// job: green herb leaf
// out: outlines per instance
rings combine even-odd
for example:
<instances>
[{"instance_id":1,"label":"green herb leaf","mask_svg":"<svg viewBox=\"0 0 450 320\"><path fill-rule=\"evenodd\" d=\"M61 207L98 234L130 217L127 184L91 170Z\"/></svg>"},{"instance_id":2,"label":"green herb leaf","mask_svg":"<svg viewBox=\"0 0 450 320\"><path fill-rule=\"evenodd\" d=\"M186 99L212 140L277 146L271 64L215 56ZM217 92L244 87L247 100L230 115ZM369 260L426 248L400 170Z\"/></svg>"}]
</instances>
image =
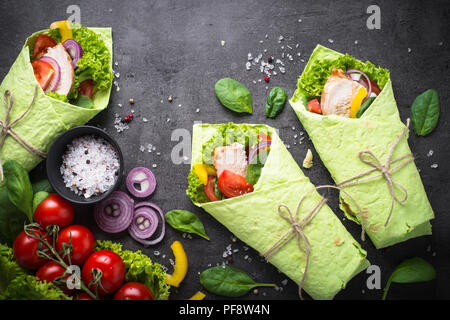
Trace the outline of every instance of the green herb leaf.
<instances>
[{"instance_id":1,"label":"green herb leaf","mask_svg":"<svg viewBox=\"0 0 450 320\"><path fill-rule=\"evenodd\" d=\"M247 182L253 185L255 185L259 179L261 174L262 169L264 166L264 164L249 164L247 169L246 176L245 178Z\"/></svg>"},{"instance_id":2,"label":"green herb leaf","mask_svg":"<svg viewBox=\"0 0 450 320\"><path fill-rule=\"evenodd\" d=\"M391 283L413 283L433 280L435 278L436 274L434 267L422 258L417 257L408 259L399 264L389 278L386 285L382 299L385 300Z\"/></svg>"},{"instance_id":3,"label":"green herb leaf","mask_svg":"<svg viewBox=\"0 0 450 320\"><path fill-rule=\"evenodd\" d=\"M246 112L252 114L252 96L250 92L244 85L237 81L233 79L229 78L223 78L216 82L214 89L217 97L222 104L229 109L236 112L242 113Z\"/></svg>"},{"instance_id":4,"label":"green herb leaf","mask_svg":"<svg viewBox=\"0 0 450 320\"><path fill-rule=\"evenodd\" d=\"M178 210L172 210L166 213L165 217L168 224L173 228L180 231L185 232L196 234L208 240L211 240L206 234L204 226L200 219L193 213L189 211L177 209Z\"/></svg>"},{"instance_id":5,"label":"green herb leaf","mask_svg":"<svg viewBox=\"0 0 450 320\"><path fill-rule=\"evenodd\" d=\"M83 94L79 94L77 98L73 103L75 105L81 108L90 109L94 108L95 106L95 105L92 99L87 96Z\"/></svg>"},{"instance_id":6,"label":"green herb leaf","mask_svg":"<svg viewBox=\"0 0 450 320\"><path fill-rule=\"evenodd\" d=\"M5 162L3 167L6 180L6 186L9 200L20 210L27 215L30 222L34 221L33 220L33 192L31 183L28 174L24 168L17 162L13 160L9 160Z\"/></svg>"},{"instance_id":7,"label":"green herb leaf","mask_svg":"<svg viewBox=\"0 0 450 320\"><path fill-rule=\"evenodd\" d=\"M33 214L34 212L41 202L45 200L49 195L49 193L45 191L40 191L36 193L33 198Z\"/></svg>"},{"instance_id":8,"label":"green herb leaf","mask_svg":"<svg viewBox=\"0 0 450 320\"><path fill-rule=\"evenodd\" d=\"M279 87L273 87L269 93L267 97L267 99L265 109L265 115L270 118L275 118L284 108L286 100L287 95L285 90Z\"/></svg>"},{"instance_id":9,"label":"green herb leaf","mask_svg":"<svg viewBox=\"0 0 450 320\"><path fill-rule=\"evenodd\" d=\"M430 89L417 96L411 107L411 119L413 128L416 134L420 136L425 136L432 132L436 126L438 122L440 111L439 100L437 90Z\"/></svg>"},{"instance_id":10,"label":"green herb leaf","mask_svg":"<svg viewBox=\"0 0 450 320\"><path fill-rule=\"evenodd\" d=\"M200 284L207 290L216 294L228 297L237 297L245 295L251 289L258 286L275 286L275 284L261 283L256 282L245 272L239 269L227 266L217 266L204 270L200 276Z\"/></svg>"}]
</instances>

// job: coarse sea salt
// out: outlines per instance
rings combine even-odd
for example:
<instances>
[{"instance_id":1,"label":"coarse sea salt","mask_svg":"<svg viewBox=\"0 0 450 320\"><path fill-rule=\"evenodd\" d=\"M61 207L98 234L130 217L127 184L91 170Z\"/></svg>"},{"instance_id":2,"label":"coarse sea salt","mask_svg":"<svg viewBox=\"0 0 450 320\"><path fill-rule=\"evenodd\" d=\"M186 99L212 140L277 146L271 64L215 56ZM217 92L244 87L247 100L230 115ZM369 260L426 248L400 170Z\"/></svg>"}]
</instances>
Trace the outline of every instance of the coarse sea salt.
<instances>
[{"instance_id":1,"label":"coarse sea salt","mask_svg":"<svg viewBox=\"0 0 450 320\"><path fill-rule=\"evenodd\" d=\"M111 144L101 137L94 135L87 135L75 139L68 145L63 157L62 164L60 170L65 186L71 190L76 194L88 198L95 195L99 195L109 190L115 183L119 174L120 164L117 150Z\"/></svg>"}]
</instances>

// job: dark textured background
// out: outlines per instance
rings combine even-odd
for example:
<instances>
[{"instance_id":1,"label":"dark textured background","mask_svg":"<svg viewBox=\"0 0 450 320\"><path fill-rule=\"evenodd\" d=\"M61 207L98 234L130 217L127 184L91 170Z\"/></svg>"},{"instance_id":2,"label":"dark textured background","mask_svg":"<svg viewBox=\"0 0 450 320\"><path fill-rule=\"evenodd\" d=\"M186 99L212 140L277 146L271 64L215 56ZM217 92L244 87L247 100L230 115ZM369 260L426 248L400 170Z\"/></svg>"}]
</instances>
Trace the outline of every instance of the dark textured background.
<instances>
[{"instance_id":1,"label":"dark textured background","mask_svg":"<svg viewBox=\"0 0 450 320\"><path fill-rule=\"evenodd\" d=\"M77 208L77 221L92 227L98 239L110 239L122 242L127 249L141 249L153 259L172 270L169 261L172 256L169 246L175 240L182 240L190 261L189 273L179 289L173 290L172 299L184 299L201 289L199 273L211 265L224 262L222 255L229 243L240 252L233 254L232 266L247 270L257 281L277 283L282 289L260 288L258 295L249 294L240 299L297 299L297 288L292 281L282 284L286 277L269 264L262 261L252 249L245 251L243 242L231 242L232 235L208 214L192 205L185 193L189 164L175 165L171 162L171 150L179 142L170 140L173 129L184 128L190 132L194 121L218 123L231 121L240 122L264 123L278 128L281 136L300 165L308 148L314 150L309 140L294 146L294 135L303 130L289 104L275 120L264 118L264 107L267 87L280 86L286 89L289 97L294 93L297 78L305 66L299 59L307 60L315 45L319 43L390 69L397 102L403 121L410 115L410 106L417 95L431 87L439 91L441 115L437 129L427 137L417 137L412 133L409 140L428 195L436 214L433 224L433 235L419 238L382 250L376 250L369 240L362 244L372 264L380 266L382 274L382 288L396 265L407 257L420 256L431 262L437 269L437 280L419 284L391 285L390 299L450 299L450 221L448 205L450 149L447 106L449 101L450 9L449 1L233 1L222 0L216 1L4 1L0 2L0 44L0 78L4 77L20 50L27 35L47 27L53 21L67 18L66 7L77 3L81 9L81 23L86 26L111 26L113 30L115 71L120 73L118 80L120 91L113 90L109 108L97 116L91 123L104 128L116 138L124 153L127 171L136 166L147 166L153 170L158 180L157 192L150 199L167 211L178 207L196 212L204 223L211 242L195 237L188 239L169 227L163 241L154 247L143 248L126 234L111 236L99 231L93 221L91 208ZM253 115L237 116L221 106L214 95L213 85L221 77L231 77L247 85L253 95ZM294 54L294 62L286 62L286 74L273 77L269 84L257 82L264 77L256 68L246 72L247 53L263 53L263 49L277 58L284 52ZM366 282L368 275L363 271L349 283L346 289L337 295L336 299L380 299L382 290L367 290ZM313 150L315 166L305 172L315 185L332 183L331 178ZM381 30L368 30L366 26L366 9L372 3L381 7ZM131 109L135 110L135 119L125 132L117 133L113 125L115 113L125 116ZM358 240L359 227L344 219L344 224ZM337 194L331 194L330 205L339 216L343 216L337 205ZM157 150L151 153L139 151L139 145L155 144ZM169 94L176 97L173 103L166 101ZM137 102L132 106L127 102L131 97ZM430 149L434 150L433 157L426 157ZM436 170L429 166L434 163L440 165ZM221 298L208 293L208 299ZM286 39L278 44L280 34ZM153 254L155 250L162 252L158 257ZM150 120L145 124L141 117Z\"/></svg>"}]
</instances>

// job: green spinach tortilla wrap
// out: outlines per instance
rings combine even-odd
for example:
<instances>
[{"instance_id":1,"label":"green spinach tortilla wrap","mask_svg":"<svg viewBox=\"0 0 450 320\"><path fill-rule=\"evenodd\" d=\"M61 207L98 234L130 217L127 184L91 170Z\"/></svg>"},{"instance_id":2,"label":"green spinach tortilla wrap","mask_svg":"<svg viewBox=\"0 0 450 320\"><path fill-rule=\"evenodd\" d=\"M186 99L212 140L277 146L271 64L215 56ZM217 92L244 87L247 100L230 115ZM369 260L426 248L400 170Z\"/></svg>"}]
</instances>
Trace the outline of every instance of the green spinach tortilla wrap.
<instances>
[{"instance_id":1,"label":"green spinach tortilla wrap","mask_svg":"<svg viewBox=\"0 0 450 320\"><path fill-rule=\"evenodd\" d=\"M263 125L239 124L195 124L193 127L191 171L188 178L189 182L187 193L195 205L204 209L228 229L237 237L263 255L272 264L304 289L313 299L331 299L357 274L367 267L366 253L345 228L333 212L326 204L320 206L316 205L323 200L307 177L303 173L277 134L276 129ZM311 218L296 235L286 210L294 213L301 197L305 197L299 207L297 221L306 218ZM272 250L280 239L284 243L276 250ZM316 210L315 215L306 217L312 210ZM282 205L284 215L279 212ZM306 274L304 269L309 261ZM286 233L292 237L285 238Z\"/></svg>"},{"instance_id":2,"label":"green spinach tortilla wrap","mask_svg":"<svg viewBox=\"0 0 450 320\"><path fill-rule=\"evenodd\" d=\"M89 28L80 26L69 31L71 36L69 40L62 42L67 35L57 28L39 31L30 36L7 74L0 85L0 124L1 136L4 140L0 147L0 158L3 163L10 159L16 160L28 171L32 169L45 157L45 153L58 135L69 128L84 124L108 106L112 83L112 33L110 28ZM7 128L13 131L5 134Z\"/></svg>"},{"instance_id":3,"label":"green spinach tortilla wrap","mask_svg":"<svg viewBox=\"0 0 450 320\"><path fill-rule=\"evenodd\" d=\"M313 143L315 148L336 184L348 193L362 209L362 216L348 196L340 192L341 208L351 220L363 224L363 228L377 248L387 247L412 238L431 234L430 220L434 218L434 214L426 194L407 141L408 130L400 118L393 92L389 71L380 67L376 67L370 62L362 62L347 54L345 55L319 45L312 54L308 63L298 81L297 88L290 103Z\"/></svg>"}]
</instances>

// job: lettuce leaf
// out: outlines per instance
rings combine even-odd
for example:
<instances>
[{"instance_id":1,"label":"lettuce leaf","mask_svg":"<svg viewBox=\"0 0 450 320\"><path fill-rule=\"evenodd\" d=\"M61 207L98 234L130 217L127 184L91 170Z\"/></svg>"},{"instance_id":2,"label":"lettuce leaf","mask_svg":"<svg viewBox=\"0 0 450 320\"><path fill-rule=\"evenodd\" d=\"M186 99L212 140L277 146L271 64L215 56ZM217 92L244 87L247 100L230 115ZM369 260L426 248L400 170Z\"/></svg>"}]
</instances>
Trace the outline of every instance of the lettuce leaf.
<instances>
[{"instance_id":1,"label":"lettuce leaf","mask_svg":"<svg viewBox=\"0 0 450 320\"><path fill-rule=\"evenodd\" d=\"M12 249L7 246L3 244L0 244L0 295L5 291L11 282L11 281L21 275L26 275L25 271L21 268L15 260Z\"/></svg>"},{"instance_id":2,"label":"lettuce leaf","mask_svg":"<svg viewBox=\"0 0 450 320\"><path fill-rule=\"evenodd\" d=\"M36 277L32 275L28 275L24 274L17 277L10 282L8 286L4 292L0 294L0 300L72 300L72 297L68 296L62 292L59 288L55 287L52 283L42 282Z\"/></svg>"},{"instance_id":3,"label":"lettuce leaf","mask_svg":"<svg viewBox=\"0 0 450 320\"><path fill-rule=\"evenodd\" d=\"M210 202L209 198L207 196L204 190L204 186L192 168L188 176L188 188L186 191L186 193L191 199L194 203L203 203Z\"/></svg>"},{"instance_id":4,"label":"lettuce leaf","mask_svg":"<svg viewBox=\"0 0 450 320\"><path fill-rule=\"evenodd\" d=\"M309 99L317 98L321 96L324 87L327 80L331 73L333 66L345 71L349 69L357 69L365 73L372 81L376 82L381 89L383 89L389 79L389 70L379 67L377 67L369 61L363 62L360 61L348 54L346 54L335 60L316 60L312 65L310 70L299 78L298 83L298 88L301 88L303 94Z\"/></svg>"},{"instance_id":5,"label":"lettuce leaf","mask_svg":"<svg viewBox=\"0 0 450 320\"><path fill-rule=\"evenodd\" d=\"M109 50L104 42L97 33L85 27L81 27L73 29L73 39L81 45L83 52L83 56L77 63L78 68L75 71L74 85L68 99L73 100L78 97L78 87L83 80L90 77L95 83L95 90L102 90L107 89L110 87L113 77L110 54Z\"/></svg>"},{"instance_id":6,"label":"lettuce leaf","mask_svg":"<svg viewBox=\"0 0 450 320\"><path fill-rule=\"evenodd\" d=\"M69 103L69 99L68 99L67 95L60 94L56 92L54 92L50 91L46 93L46 95L54 99L59 100L66 103Z\"/></svg>"},{"instance_id":7,"label":"lettuce leaf","mask_svg":"<svg viewBox=\"0 0 450 320\"><path fill-rule=\"evenodd\" d=\"M139 282L145 284L152 292L156 300L168 300L170 292L169 293L170 286L164 282L167 276L160 264L152 262L151 259L140 251L135 251L123 250L121 244L108 241L97 241L97 245L96 250L110 250L118 254L124 261L126 269L126 275L125 282Z\"/></svg>"}]
</instances>

